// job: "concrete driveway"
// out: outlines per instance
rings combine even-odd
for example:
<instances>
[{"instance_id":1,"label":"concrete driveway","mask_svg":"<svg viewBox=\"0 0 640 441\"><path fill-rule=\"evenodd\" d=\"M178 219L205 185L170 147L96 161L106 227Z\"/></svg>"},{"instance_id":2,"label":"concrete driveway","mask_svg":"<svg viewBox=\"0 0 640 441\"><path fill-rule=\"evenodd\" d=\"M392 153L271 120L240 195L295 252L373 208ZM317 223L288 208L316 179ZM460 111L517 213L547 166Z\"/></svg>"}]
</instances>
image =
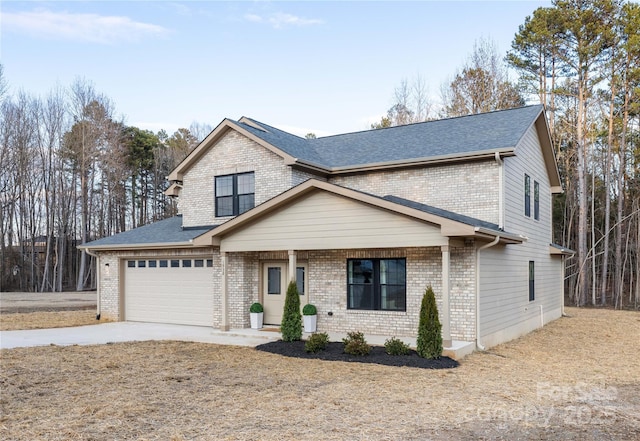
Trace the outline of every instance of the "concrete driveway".
<instances>
[{"instance_id":1,"label":"concrete driveway","mask_svg":"<svg viewBox=\"0 0 640 441\"><path fill-rule=\"evenodd\" d=\"M241 329L224 332L208 327L132 322L115 322L102 324L75 327L31 330L0 331L0 349L8 349L12 348L57 345L63 346L74 345L90 345L137 341L158 341L165 340L197 342L254 347L261 344L281 338L280 333L275 332L247 329Z\"/></svg>"}]
</instances>

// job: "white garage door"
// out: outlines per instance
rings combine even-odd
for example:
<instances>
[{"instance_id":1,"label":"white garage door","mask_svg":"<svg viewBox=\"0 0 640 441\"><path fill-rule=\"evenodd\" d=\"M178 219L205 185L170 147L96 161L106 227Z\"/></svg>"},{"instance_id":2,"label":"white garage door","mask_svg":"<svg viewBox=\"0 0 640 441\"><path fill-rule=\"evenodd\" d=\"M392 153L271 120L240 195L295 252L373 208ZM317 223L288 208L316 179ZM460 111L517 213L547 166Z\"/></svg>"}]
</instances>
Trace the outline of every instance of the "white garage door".
<instances>
[{"instance_id":1,"label":"white garage door","mask_svg":"<svg viewBox=\"0 0 640 441\"><path fill-rule=\"evenodd\" d=\"M125 320L134 321L213 326L213 275L212 260L204 258L144 259L126 259L125 266L124 298L125 308Z\"/></svg>"}]
</instances>

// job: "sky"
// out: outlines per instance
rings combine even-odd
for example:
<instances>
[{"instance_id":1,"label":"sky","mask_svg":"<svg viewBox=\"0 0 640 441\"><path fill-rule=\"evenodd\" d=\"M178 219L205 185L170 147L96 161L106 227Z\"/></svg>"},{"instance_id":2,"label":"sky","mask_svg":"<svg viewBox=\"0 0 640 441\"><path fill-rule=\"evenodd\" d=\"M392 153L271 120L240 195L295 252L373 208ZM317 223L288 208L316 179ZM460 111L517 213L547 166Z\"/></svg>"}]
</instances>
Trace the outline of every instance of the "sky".
<instances>
[{"instance_id":1,"label":"sky","mask_svg":"<svg viewBox=\"0 0 640 441\"><path fill-rule=\"evenodd\" d=\"M482 38L494 41L501 55L507 52L520 24L540 6L551 6L549 1L411 1L407 2L363 1L52 1L0 1L0 6L0 59L11 94L22 90L43 97L56 86L69 86L77 77L91 81L97 91L113 100L116 116L127 124L156 132L163 128L169 134L196 121L215 127L225 118L238 119L243 115L301 136L312 131L319 136L365 130L393 105L393 92L403 79L424 78L433 101L439 101L441 85L451 80L473 50L474 43Z\"/></svg>"}]
</instances>

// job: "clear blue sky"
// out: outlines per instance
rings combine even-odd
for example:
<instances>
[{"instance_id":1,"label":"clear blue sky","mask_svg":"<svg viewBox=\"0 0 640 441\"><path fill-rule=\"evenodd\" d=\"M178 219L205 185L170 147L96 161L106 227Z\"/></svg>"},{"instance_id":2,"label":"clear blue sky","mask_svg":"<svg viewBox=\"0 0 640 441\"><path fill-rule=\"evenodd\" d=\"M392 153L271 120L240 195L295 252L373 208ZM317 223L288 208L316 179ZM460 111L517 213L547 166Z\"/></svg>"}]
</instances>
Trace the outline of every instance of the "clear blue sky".
<instances>
[{"instance_id":1,"label":"clear blue sky","mask_svg":"<svg viewBox=\"0 0 640 441\"><path fill-rule=\"evenodd\" d=\"M539 6L550 6L548 1L297 2L137 1L5 1L0 2L0 57L12 94L21 89L42 96L58 84L68 86L78 75L92 81L97 90L113 100L117 113L128 124L155 131L164 128L169 134L196 121L214 126L227 116L234 119L247 116L301 135L311 131L320 135L362 130L381 117L392 104L393 91L403 78L410 79L419 73L426 81L435 100L439 98L441 85L462 65L479 37L495 40L501 54L507 51L519 25Z\"/></svg>"}]
</instances>

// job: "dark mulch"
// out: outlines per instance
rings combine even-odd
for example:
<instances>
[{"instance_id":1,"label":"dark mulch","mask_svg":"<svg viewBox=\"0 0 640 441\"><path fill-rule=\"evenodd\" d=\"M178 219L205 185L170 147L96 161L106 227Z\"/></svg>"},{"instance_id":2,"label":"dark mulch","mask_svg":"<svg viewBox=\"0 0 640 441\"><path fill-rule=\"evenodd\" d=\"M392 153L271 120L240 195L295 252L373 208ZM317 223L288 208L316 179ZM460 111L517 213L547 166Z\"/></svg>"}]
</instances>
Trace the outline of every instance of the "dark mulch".
<instances>
[{"instance_id":1,"label":"dark mulch","mask_svg":"<svg viewBox=\"0 0 640 441\"><path fill-rule=\"evenodd\" d=\"M402 366L429 369L441 369L454 368L460 365L458 362L448 357L444 357L434 360L426 359L418 356L416 352L412 349L409 355L400 355L396 356L387 354L384 347L380 346L372 346L371 354L363 356L356 356L344 353L344 344L340 342L330 342L325 350L314 353L307 353L304 348L305 341L286 342L280 340L256 346L257 350L290 357L331 361L355 362L364 363L371 363L389 366Z\"/></svg>"}]
</instances>

